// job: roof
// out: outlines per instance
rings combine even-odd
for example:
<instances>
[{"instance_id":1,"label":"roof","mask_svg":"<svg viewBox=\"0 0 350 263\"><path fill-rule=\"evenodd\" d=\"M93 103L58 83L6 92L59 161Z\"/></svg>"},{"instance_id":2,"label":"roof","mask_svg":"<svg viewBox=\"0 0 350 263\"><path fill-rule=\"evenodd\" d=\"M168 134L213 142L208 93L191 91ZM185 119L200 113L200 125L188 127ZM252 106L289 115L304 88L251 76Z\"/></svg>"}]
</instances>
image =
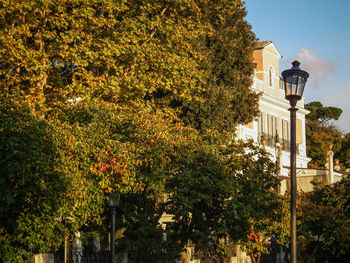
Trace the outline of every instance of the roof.
<instances>
[{"instance_id":1,"label":"roof","mask_svg":"<svg viewBox=\"0 0 350 263\"><path fill-rule=\"evenodd\" d=\"M255 50L259 50L264 49L262 50L267 50L280 58L282 57L280 53L272 41L261 41L259 42L255 42L254 44L254 48Z\"/></svg>"},{"instance_id":2,"label":"roof","mask_svg":"<svg viewBox=\"0 0 350 263\"><path fill-rule=\"evenodd\" d=\"M254 48L257 49L262 49L268 45L272 43L272 41L261 41L259 42L255 42L254 44Z\"/></svg>"}]
</instances>

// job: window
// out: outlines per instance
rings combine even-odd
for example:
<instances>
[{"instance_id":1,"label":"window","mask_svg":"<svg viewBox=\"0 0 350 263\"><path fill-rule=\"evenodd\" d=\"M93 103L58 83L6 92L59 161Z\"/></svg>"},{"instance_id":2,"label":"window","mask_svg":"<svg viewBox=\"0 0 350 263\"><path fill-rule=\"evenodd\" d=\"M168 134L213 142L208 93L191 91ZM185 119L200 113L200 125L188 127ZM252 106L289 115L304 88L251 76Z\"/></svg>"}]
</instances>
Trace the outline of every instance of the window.
<instances>
[{"instance_id":1,"label":"window","mask_svg":"<svg viewBox=\"0 0 350 263\"><path fill-rule=\"evenodd\" d=\"M267 120L267 126L268 130L267 133L272 136L275 137L277 133L277 117L270 115L268 115Z\"/></svg>"},{"instance_id":2,"label":"window","mask_svg":"<svg viewBox=\"0 0 350 263\"><path fill-rule=\"evenodd\" d=\"M303 144L302 129L303 125L302 127L302 120L298 119L296 119L296 143L301 144Z\"/></svg>"},{"instance_id":3,"label":"window","mask_svg":"<svg viewBox=\"0 0 350 263\"><path fill-rule=\"evenodd\" d=\"M271 66L269 69L269 86L272 87L273 85L273 77L274 73L273 75L273 70Z\"/></svg>"},{"instance_id":4,"label":"window","mask_svg":"<svg viewBox=\"0 0 350 263\"><path fill-rule=\"evenodd\" d=\"M284 83L283 79L280 79L279 85L280 83L280 89L285 90Z\"/></svg>"},{"instance_id":5,"label":"window","mask_svg":"<svg viewBox=\"0 0 350 263\"><path fill-rule=\"evenodd\" d=\"M262 113L261 114L258 119L258 142L261 143L262 143L263 139L266 139L265 128L265 123L264 119L265 121L266 114Z\"/></svg>"},{"instance_id":6,"label":"window","mask_svg":"<svg viewBox=\"0 0 350 263\"><path fill-rule=\"evenodd\" d=\"M282 120L282 149L286 151L290 151L290 126L288 121L286 120Z\"/></svg>"},{"instance_id":7,"label":"window","mask_svg":"<svg viewBox=\"0 0 350 263\"><path fill-rule=\"evenodd\" d=\"M258 124L258 133L260 134L264 133L264 116L262 112L260 116L259 115Z\"/></svg>"},{"instance_id":8,"label":"window","mask_svg":"<svg viewBox=\"0 0 350 263\"><path fill-rule=\"evenodd\" d=\"M263 137L265 140L266 145L271 147L275 147L277 135L278 133L277 128L278 130L277 123L278 119L275 116L267 114L266 117L266 127L263 127L259 122L259 133L262 139ZM265 130L262 129L266 128L265 129Z\"/></svg>"},{"instance_id":9,"label":"window","mask_svg":"<svg viewBox=\"0 0 350 263\"><path fill-rule=\"evenodd\" d=\"M286 120L282 120L282 139L287 140L285 141L289 141L290 139L290 137L289 132L290 134L289 122Z\"/></svg>"},{"instance_id":10,"label":"window","mask_svg":"<svg viewBox=\"0 0 350 263\"><path fill-rule=\"evenodd\" d=\"M267 123L268 129L268 135L272 137L274 139L276 137L277 133L277 117L270 115L268 115L267 122L268 120L268 125Z\"/></svg>"}]
</instances>

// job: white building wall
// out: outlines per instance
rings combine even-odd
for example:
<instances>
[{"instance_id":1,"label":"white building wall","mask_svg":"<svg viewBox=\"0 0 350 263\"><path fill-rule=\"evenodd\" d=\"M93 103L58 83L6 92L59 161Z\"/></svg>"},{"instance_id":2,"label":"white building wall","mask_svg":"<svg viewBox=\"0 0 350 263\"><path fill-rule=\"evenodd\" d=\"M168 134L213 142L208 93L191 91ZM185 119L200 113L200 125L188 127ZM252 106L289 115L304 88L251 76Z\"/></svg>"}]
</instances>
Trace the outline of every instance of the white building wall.
<instances>
[{"instance_id":1,"label":"white building wall","mask_svg":"<svg viewBox=\"0 0 350 263\"><path fill-rule=\"evenodd\" d=\"M256 66L261 69L254 75L252 89L261 94L259 103L260 105L260 110L264 117L263 127L267 127L268 123L267 118L268 115L276 117L277 121L276 131L281 141L282 137L282 120L286 120L290 123L289 101L285 100L284 90L280 86L280 79L279 75L278 62L279 58L281 57L272 42L263 48L263 52L261 52L261 47L258 53L260 57L256 58L256 53L255 58L258 62L263 63L263 71L259 65ZM299 151L297 152L296 163L297 168L307 168L307 165L310 159L306 155L305 115L309 113L304 108L304 99L301 99L297 105L298 109L296 116L301 124L301 131L300 131L302 144L298 146ZM244 126L242 125L237 128L237 139L248 140L252 140L257 144L261 145L258 120L255 120L252 125ZM287 150L282 150L280 158L281 164L281 176L286 178L289 176L290 156L290 152ZM265 146L266 151L271 154L271 159L276 162L277 160L278 150L271 139L269 145ZM269 68L274 73L272 86L269 85ZM260 73L260 79L256 76ZM273 128L271 126L269 130L271 132ZM268 128L263 131L267 133ZM269 118L276 119L271 117Z\"/></svg>"}]
</instances>

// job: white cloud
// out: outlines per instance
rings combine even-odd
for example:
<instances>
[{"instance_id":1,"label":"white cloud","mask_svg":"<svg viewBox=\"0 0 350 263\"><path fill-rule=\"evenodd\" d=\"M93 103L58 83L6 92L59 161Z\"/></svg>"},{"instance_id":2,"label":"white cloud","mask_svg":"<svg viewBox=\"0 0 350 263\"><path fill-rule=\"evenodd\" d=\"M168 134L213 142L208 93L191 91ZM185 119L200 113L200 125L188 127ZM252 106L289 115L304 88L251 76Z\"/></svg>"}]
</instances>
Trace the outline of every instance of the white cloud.
<instances>
[{"instance_id":1,"label":"white cloud","mask_svg":"<svg viewBox=\"0 0 350 263\"><path fill-rule=\"evenodd\" d=\"M313 87L319 87L320 83L326 79L328 75L335 72L335 67L333 63L333 62L328 61L318 58L315 51L302 48L300 52L295 56L287 60L289 65L292 61L297 60L301 63L300 68L306 71L310 74L310 78L313 82Z\"/></svg>"}]
</instances>

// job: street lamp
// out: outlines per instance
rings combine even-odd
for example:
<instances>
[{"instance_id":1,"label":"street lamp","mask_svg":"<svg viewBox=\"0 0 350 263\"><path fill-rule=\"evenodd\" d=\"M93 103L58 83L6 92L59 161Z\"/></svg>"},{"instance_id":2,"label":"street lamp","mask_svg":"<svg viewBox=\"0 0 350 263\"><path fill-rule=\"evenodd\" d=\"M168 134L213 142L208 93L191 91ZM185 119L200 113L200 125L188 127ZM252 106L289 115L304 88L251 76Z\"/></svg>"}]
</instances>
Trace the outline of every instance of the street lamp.
<instances>
[{"instance_id":1,"label":"street lamp","mask_svg":"<svg viewBox=\"0 0 350 263\"><path fill-rule=\"evenodd\" d=\"M296 243L297 236L296 235L297 226L296 213L296 151L296 112L299 108L296 108L297 101L301 99L306 82L309 74L299 68L300 63L297 61L292 62L293 67L290 69L282 72L282 76L284 81L285 91L285 98L290 101L291 108L289 109L290 113L290 128L291 140L290 163L290 169L291 191L291 199L290 203L291 215L291 263L296 263L296 258L297 254Z\"/></svg>"},{"instance_id":2,"label":"street lamp","mask_svg":"<svg viewBox=\"0 0 350 263\"><path fill-rule=\"evenodd\" d=\"M111 263L115 263L115 232L116 232L115 228L115 224L116 208L117 207L119 206L120 198L120 194L118 193L111 193L109 197L108 204L108 205L111 209L112 219L112 224L111 229L112 227L111 234L111 245L110 249L111 253Z\"/></svg>"}]
</instances>

